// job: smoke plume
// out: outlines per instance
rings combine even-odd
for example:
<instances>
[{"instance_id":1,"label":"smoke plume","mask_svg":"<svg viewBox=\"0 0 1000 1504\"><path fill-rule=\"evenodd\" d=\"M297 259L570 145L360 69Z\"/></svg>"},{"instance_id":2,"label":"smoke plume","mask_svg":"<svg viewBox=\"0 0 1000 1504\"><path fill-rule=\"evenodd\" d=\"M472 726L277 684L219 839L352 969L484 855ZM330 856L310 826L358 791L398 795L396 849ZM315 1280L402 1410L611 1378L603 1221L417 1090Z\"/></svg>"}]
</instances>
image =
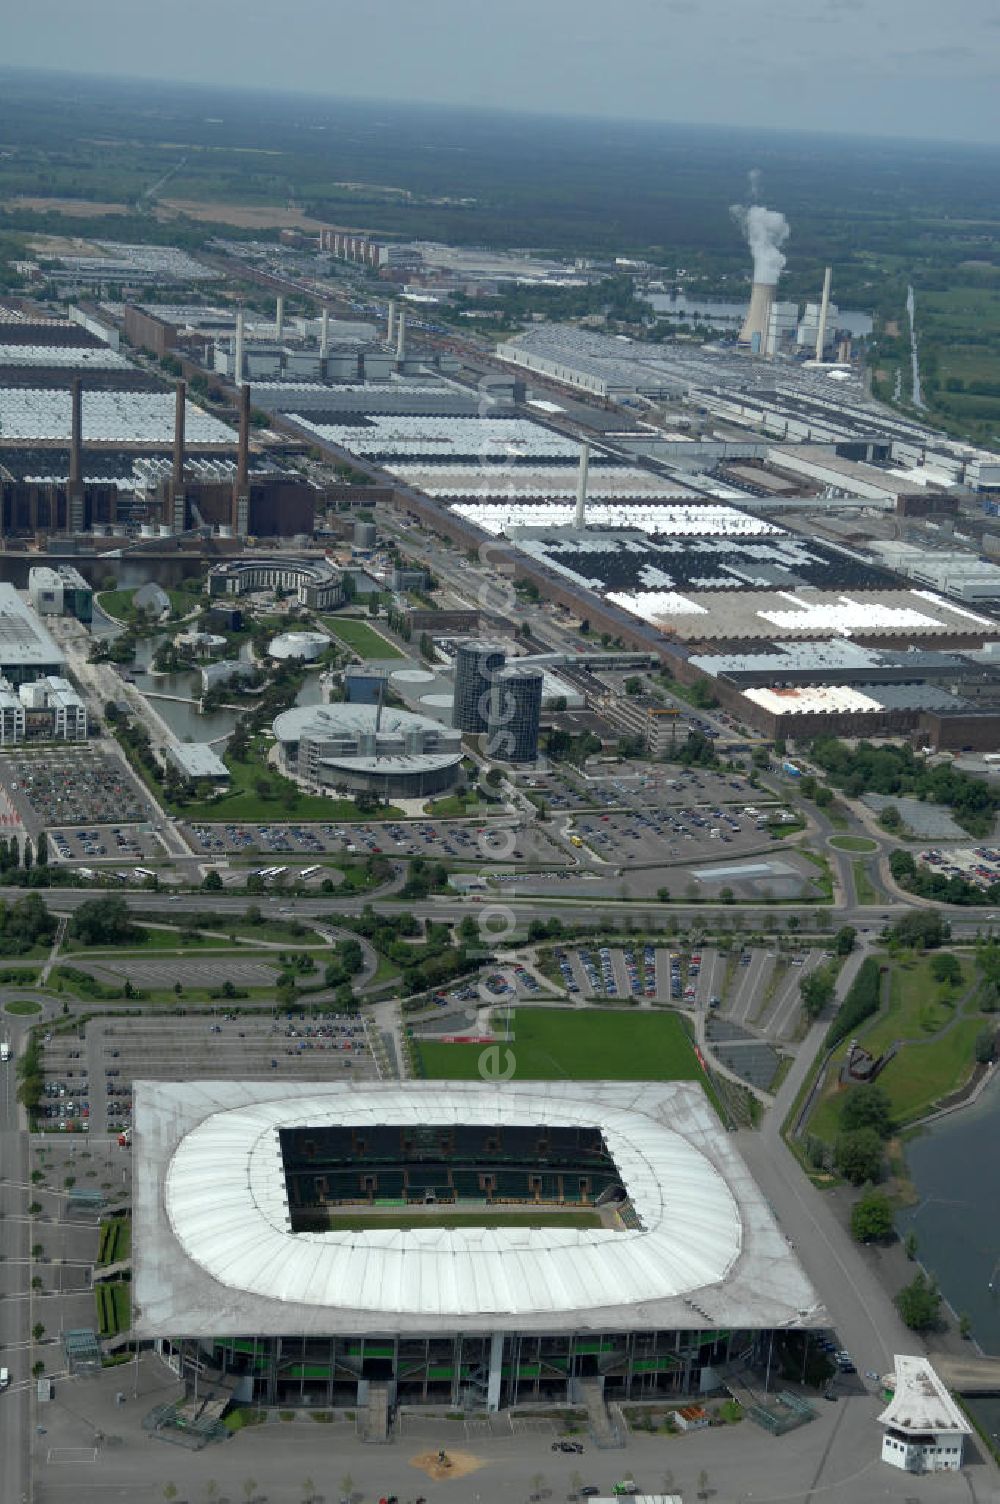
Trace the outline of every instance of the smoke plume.
<instances>
[{"instance_id":1,"label":"smoke plume","mask_svg":"<svg viewBox=\"0 0 1000 1504\"><path fill-rule=\"evenodd\" d=\"M748 186L751 203L755 204L759 201L761 187L762 173L758 167L752 167L748 173Z\"/></svg>"},{"instance_id":2,"label":"smoke plume","mask_svg":"<svg viewBox=\"0 0 1000 1504\"><path fill-rule=\"evenodd\" d=\"M782 214L759 205L733 205L730 212L742 231L752 252L754 265L753 281L769 285L775 285L787 261L781 250L790 233L789 224Z\"/></svg>"}]
</instances>

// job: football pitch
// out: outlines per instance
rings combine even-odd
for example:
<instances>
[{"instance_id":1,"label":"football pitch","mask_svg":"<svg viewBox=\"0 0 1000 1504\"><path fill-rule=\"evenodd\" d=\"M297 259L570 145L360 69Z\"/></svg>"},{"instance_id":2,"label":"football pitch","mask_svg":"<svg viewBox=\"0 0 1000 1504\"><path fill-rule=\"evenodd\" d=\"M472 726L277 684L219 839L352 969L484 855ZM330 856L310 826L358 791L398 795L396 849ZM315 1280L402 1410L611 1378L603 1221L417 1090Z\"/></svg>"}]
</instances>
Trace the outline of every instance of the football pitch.
<instances>
[{"instance_id":1,"label":"football pitch","mask_svg":"<svg viewBox=\"0 0 1000 1504\"><path fill-rule=\"evenodd\" d=\"M327 1230L407 1230L417 1228L479 1228L534 1227L594 1228L603 1226L600 1213L590 1210L567 1210L553 1206L538 1205L529 1210L523 1208L500 1210L485 1207L481 1210L457 1211L430 1206L423 1209L387 1209L383 1212L330 1212L326 1220Z\"/></svg>"},{"instance_id":2,"label":"football pitch","mask_svg":"<svg viewBox=\"0 0 1000 1504\"><path fill-rule=\"evenodd\" d=\"M685 1025L676 1014L646 1012L629 1014L616 1010L521 1009L511 1013L510 1043L503 1043L502 1013L494 1015L498 1054L489 1062L495 1067L486 1079L505 1078L512 1064L512 1079L539 1080L705 1080ZM421 1039L417 1044L427 1079L476 1079L483 1076L479 1063L486 1047L479 1045L445 1044Z\"/></svg>"}]
</instances>

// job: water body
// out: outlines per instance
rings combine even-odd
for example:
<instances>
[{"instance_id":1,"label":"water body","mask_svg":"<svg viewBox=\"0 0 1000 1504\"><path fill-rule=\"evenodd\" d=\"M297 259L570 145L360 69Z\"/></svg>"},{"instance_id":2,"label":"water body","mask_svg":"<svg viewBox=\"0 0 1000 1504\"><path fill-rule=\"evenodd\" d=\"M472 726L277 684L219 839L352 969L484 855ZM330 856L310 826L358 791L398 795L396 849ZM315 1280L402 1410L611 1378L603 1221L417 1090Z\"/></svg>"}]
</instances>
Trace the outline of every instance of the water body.
<instances>
[{"instance_id":1,"label":"water body","mask_svg":"<svg viewBox=\"0 0 1000 1504\"><path fill-rule=\"evenodd\" d=\"M912 378L912 401L914 406L918 408L924 408L925 404L922 395L915 323L915 299L914 288L908 285L906 305L910 334Z\"/></svg>"},{"instance_id":2,"label":"water body","mask_svg":"<svg viewBox=\"0 0 1000 1504\"><path fill-rule=\"evenodd\" d=\"M947 1118L907 1146L907 1161L921 1202L897 1219L901 1236L912 1228L918 1237L918 1258L936 1275L943 1293L957 1313L970 1316L974 1337L986 1353L1000 1356L1000 1199L997 1195L997 1136L1000 1132L1000 1079L998 1075L974 1105ZM1000 1401L995 1401L992 1429L1000 1430Z\"/></svg>"},{"instance_id":3,"label":"water body","mask_svg":"<svg viewBox=\"0 0 1000 1504\"><path fill-rule=\"evenodd\" d=\"M730 302L677 295L651 293L644 298L655 311L681 322L696 322L709 325L721 331L738 330L746 315L748 305L744 302ZM837 316L836 327L846 329L855 337L867 336L873 332L873 317L861 311L840 309Z\"/></svg>"}]
</instances>

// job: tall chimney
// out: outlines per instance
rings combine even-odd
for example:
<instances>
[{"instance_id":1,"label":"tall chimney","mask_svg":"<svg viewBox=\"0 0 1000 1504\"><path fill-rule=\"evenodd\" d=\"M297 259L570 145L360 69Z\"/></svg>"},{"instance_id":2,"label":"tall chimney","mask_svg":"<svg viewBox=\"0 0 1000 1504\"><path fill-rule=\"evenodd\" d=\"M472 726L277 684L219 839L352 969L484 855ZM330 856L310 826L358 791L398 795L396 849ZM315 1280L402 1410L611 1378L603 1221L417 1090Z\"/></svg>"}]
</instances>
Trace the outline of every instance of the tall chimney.
<instances>
[{"instance_id":1,"label":"tall chimney","mask_svg":"<svg viewBox=\"0 0 1000 1504\"><path fill-rule=\"evenodd\" d=\"M817 361L822 361L824 356L831 287L832 267L827 267L825 271L818 327L815 357Z\"/></svg>"},{"instance_id":2,"label":"tall chimney","mask_svg":"<svg viewBox=\"0 0 1000 1504\"><path fill-rule=\"evenodd\" d=\"M388 306L387 344L391 346L393 342L395 334L396 303L394 299L390 299Z\"/></svg>"},{"instance_id":3,"label":"tall chimney","mask_svg":"<svg viewBox=\"0 0 1000 1504\"><path fill-rule=\"evenodd\" d=\"M247 536L249 520L249 438L250 416L250 385L242 382L239 387L238 409L239 415L239 428L237 472L233 493L232 524L234 532L239 537Z\"/></svg>"},{"instance_id":4,"label":"tall chimney","mask_svg":"<svg viewBox=\"0 0 1000 1504\"><path fill-rule=\"evenodd\" d=\"M580 454L575 519L574 524L576 529L583 530L586 525L586 507L590 446L588 440L581 442Z\"/></svg>"},{"instance_id":5,"label":"tall chimney","mask_svg":"<svg viewBox=\"0 0 1000 1504\"><path fill-rule=\"evenodd\" d=\"M82 478L82 387L80 378L74 377L71 383L71 424L69 466L69 483L71 491L79 489Z\"/></svg>"},{"instance_id":6,"label":"tall chimney","mask_svg":"<svg viewBox=\"0 0 1000 1504\"><path fill-rule=\"evenodd\" d=\"M398 310L397 327L397 363L403 363L406 358L406 310L405 307Z\"/></svg>"},{"instance_id":7,"label":"tall chimney","mask_svg":"<svg viewBox=\"0 0 1000 1504\"><path fill-rule=\"evenodd\" d=\"M234 379L238 386L243 381L244 359L244 311L242 305L238 308L236 320L234 363Z\"/></svg>"},{"instance_id":8,"label":"tall chimney","mask_svg":"<svg viewBox=\"0 0 1000 1504\"><path fill-rule=\"evenodd\" d=\"M325 306L322 311L320 347L319 353L321 358L325 360L328 354L329 340L329 310Z\"/></svg>"},{"instance_id":9,"label":"tall chimney","mask_svg":"<svg viewBox=\"0 0 1000 1504\"><path fill-rule=\"evenodd\" d=\"M183 485L184 467L185 419L186 385L185 380L178 380L175 385L175 415L172 480L174 487L180 489Z\"/></svg>"},{"instance_id":10,"label":"tall chimney","mask_svg":"<svg viewBox=\"0 0 1000 1504\"><path fill-rule=\"evenodd\" d=\"M283 337L284 327L284 295L278 294L276 300L275 335L276 339L280 341Z\"/></svg>"}]
</instances>

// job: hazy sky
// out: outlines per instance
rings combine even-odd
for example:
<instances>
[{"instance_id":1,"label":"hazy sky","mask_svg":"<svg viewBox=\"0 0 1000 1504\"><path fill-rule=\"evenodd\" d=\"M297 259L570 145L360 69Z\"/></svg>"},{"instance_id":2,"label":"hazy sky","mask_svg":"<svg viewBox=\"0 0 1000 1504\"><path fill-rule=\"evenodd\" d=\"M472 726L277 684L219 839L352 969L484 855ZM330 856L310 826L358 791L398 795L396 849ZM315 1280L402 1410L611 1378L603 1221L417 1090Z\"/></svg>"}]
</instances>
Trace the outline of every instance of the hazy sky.
<instances>
[{"instance_id":1,"label":"hazy sky","mask_svg":"<svg viewBox=\"0 0 1000 1504\"><path fill-rule=\"evenodd\" d=\"M1000 0L624 0L319 0L84 0L10 0L1 8L3 63L84 72L261 85L323 93L685 122L965 139L1000 144Z\"/></svg>"}]
</instances>

